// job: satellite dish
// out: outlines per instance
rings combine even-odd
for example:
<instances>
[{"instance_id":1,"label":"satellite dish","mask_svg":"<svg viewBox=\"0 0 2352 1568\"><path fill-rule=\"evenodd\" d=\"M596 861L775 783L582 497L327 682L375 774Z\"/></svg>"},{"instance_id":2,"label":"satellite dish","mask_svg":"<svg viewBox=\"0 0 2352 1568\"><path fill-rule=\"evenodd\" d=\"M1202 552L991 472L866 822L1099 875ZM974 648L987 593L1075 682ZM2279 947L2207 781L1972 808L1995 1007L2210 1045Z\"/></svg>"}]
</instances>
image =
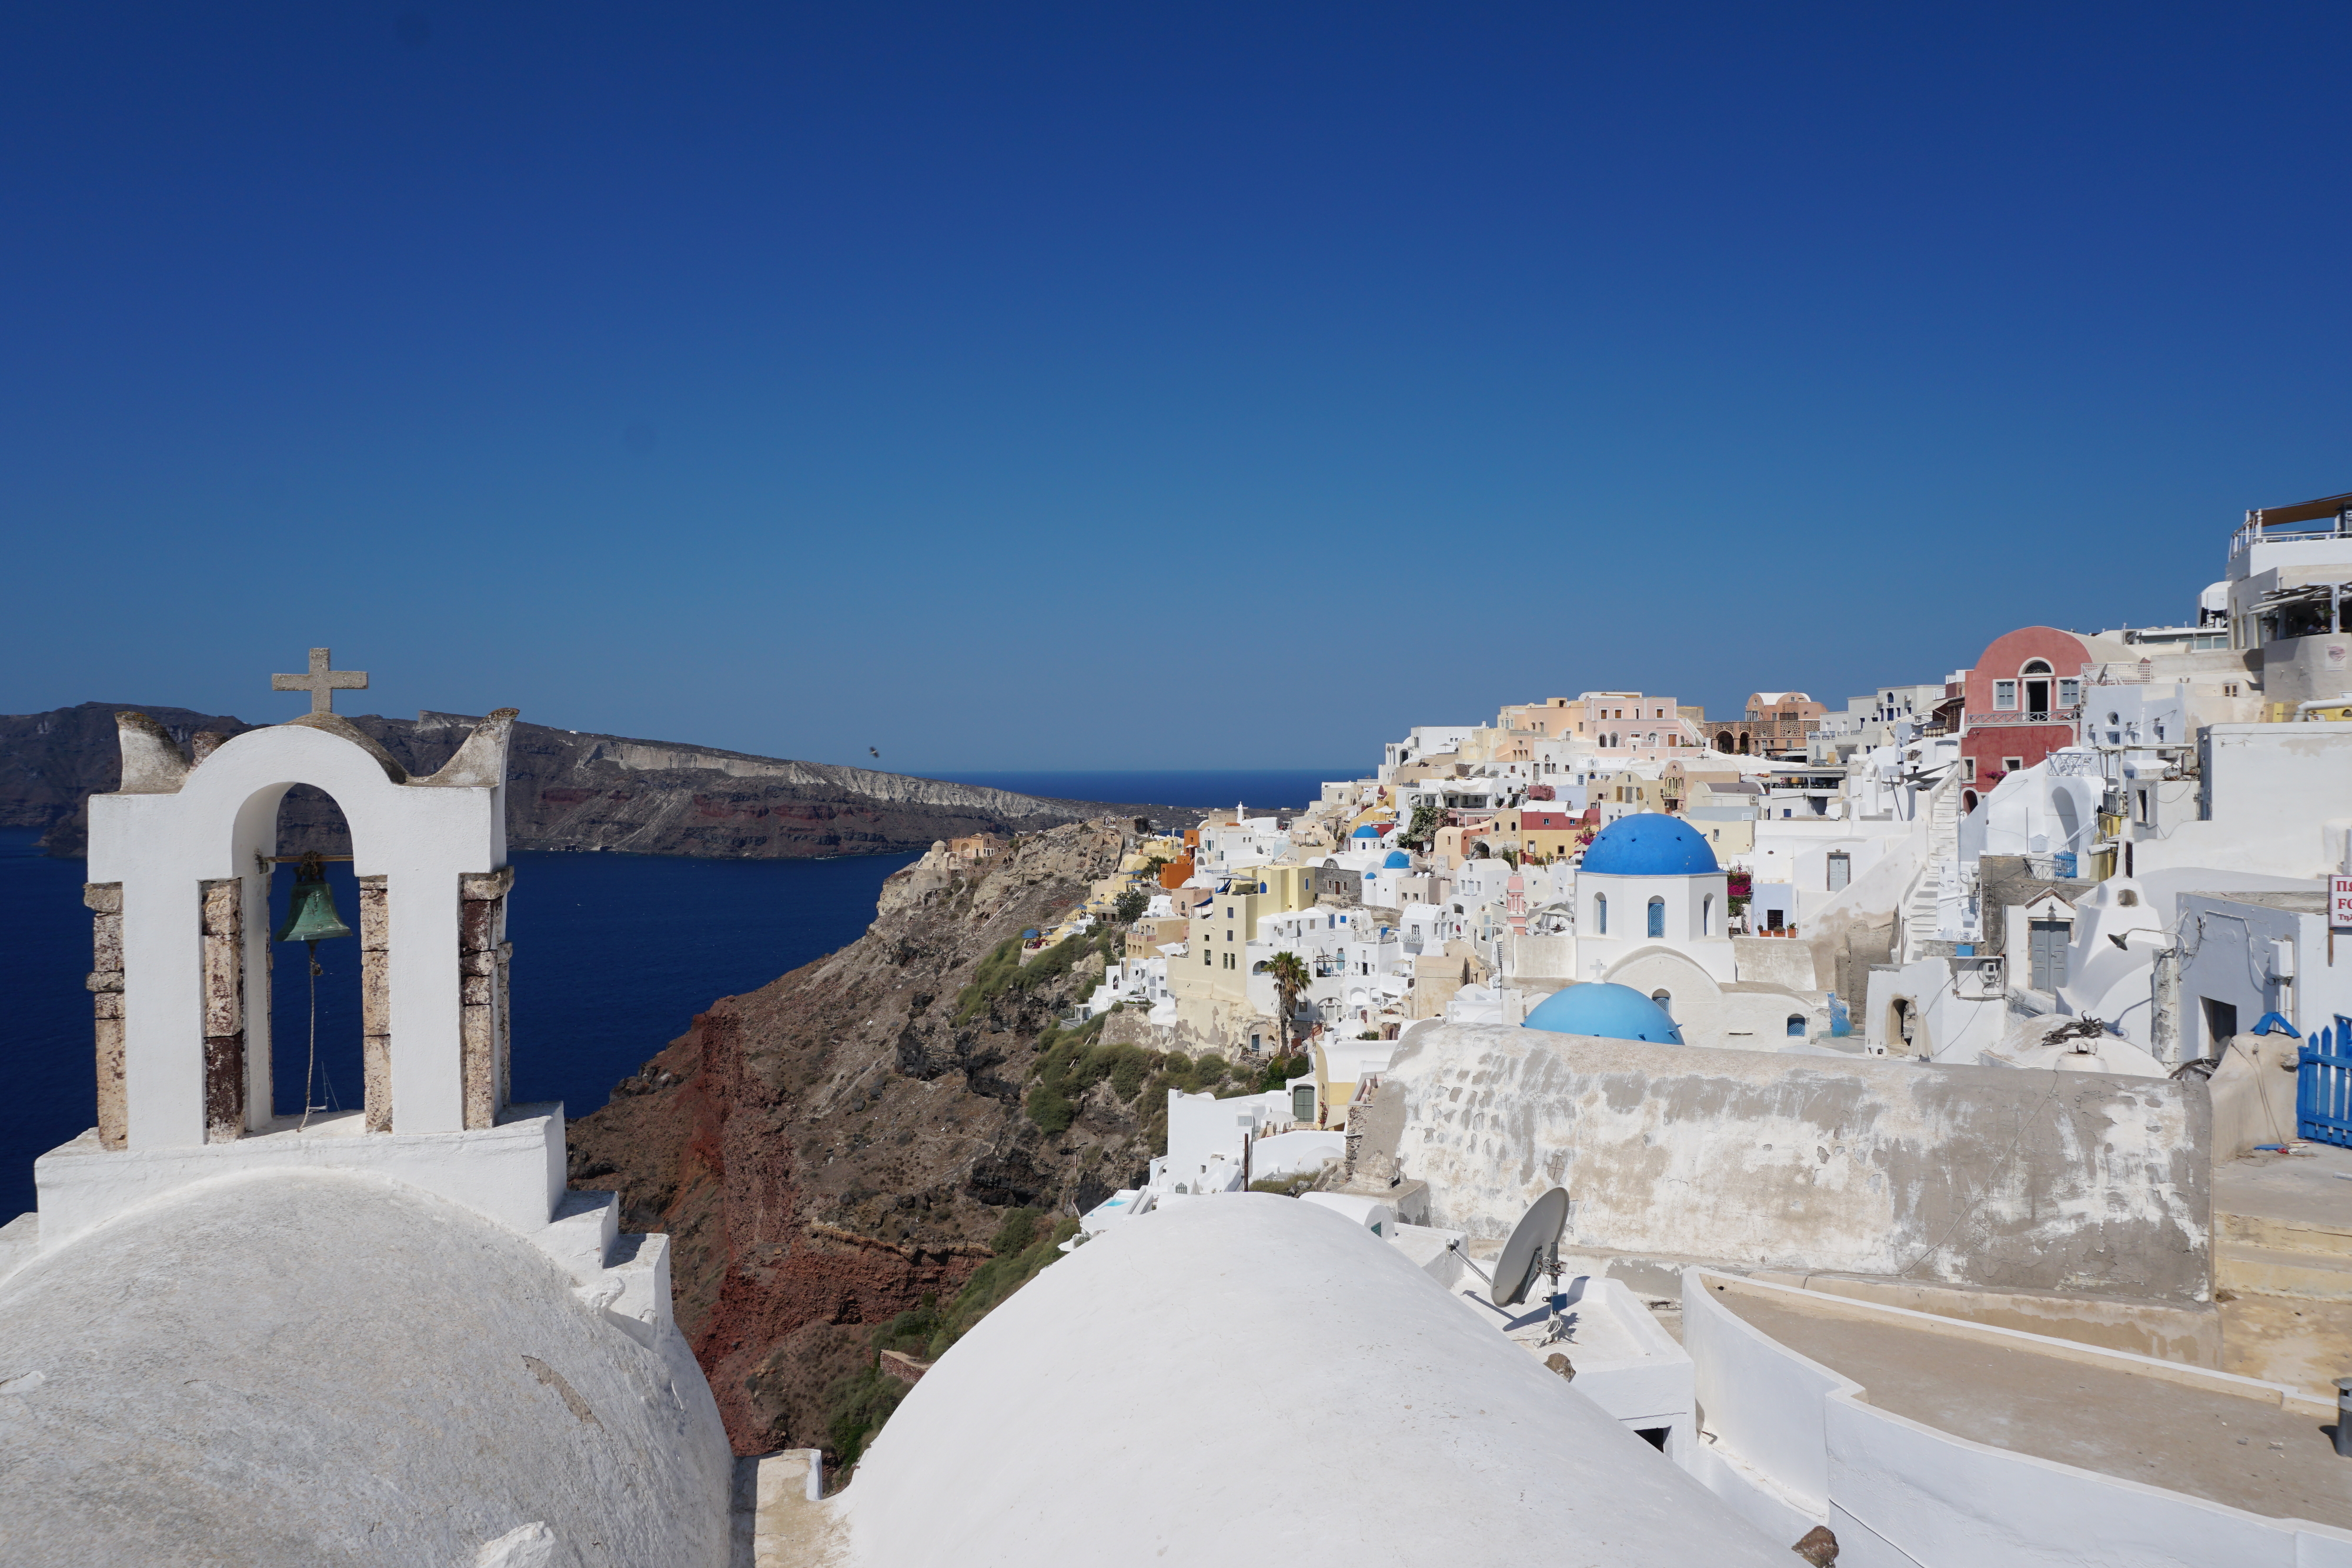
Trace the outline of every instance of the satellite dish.
<instances>
[{"instance_id":1,"label":"satellite dish","mask_svg":"<svg viewBox=\"0 0 2352 1568\"><path fill-rule=\"evenodd\" d=\"M1524 1301L1539 1269L1549 1259L1557 1268L1556 1252L1570 1208L1568 1191L1556 1186L1536 1200L1513 1230L1497 1258L1490 1287L1490 1298L1496 1306L1508 1307Z\"/></svg>"}]
</instances>

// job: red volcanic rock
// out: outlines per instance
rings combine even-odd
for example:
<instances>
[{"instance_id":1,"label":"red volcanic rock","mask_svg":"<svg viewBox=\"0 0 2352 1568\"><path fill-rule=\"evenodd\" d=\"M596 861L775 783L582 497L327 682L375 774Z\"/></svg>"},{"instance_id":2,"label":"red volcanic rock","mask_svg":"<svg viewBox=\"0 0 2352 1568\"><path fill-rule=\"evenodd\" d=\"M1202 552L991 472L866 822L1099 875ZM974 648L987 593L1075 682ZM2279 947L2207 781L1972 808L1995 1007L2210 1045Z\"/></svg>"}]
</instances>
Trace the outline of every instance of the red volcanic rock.
<instances>
[{"instance_id":1,"label":"red volcanic rock","mask_svg":"<svg viewBox=\"0 0 2352 1568\"><path fill-rule=\"evenodd\" d=\"M1139 1180L1156 1146L1135 1113L1158 1108L1150 1087L1123 1103L1107 1082L1093 1087L1068 1131L1047 1135L1021 1110L1040 1031L1099 974L1003 992L959 1020L960 999L979 959L1006 939L1066 914L1123 852L1118 826L1089 823L1054 828L972 867L933 854L889 880L872 926L857 941L749 995L720 999L571 1134L573 1186L619 1191L628 1228L670 1233L677 1316L709 1378L739 1453L825 1444L825 1391L835 1380L871 1364L871 1328L932 1298L946 1302L982 1261L1008 1206L1072 1212Z\"/></svg>"}]
</instances>

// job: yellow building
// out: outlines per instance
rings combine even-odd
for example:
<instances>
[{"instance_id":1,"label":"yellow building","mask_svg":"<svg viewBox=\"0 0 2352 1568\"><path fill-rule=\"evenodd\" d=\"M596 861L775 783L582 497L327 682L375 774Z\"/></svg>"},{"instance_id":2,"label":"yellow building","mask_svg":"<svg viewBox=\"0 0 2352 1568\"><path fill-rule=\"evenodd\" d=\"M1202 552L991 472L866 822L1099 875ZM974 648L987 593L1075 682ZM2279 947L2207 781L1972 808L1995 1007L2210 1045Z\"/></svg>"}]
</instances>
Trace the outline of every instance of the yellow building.
<instances>
[{"instance_id":1,"label":"yellow building","mask_svg":"<svg viewBox=\"0 0 2352 1568\"><path fill-rule=\"evenodd\" d=\"M1260 916L1309 908L1316 901L1307 890L1306 868L1268 866L1238 875L1192 911L1186 954L1169 962L1169 987L1181 1023L1213 1037L1228 1032L1240 1036L1244 1020L1255 1015L1247 996L1248 948Z\"/></svg>"}]
</instances>

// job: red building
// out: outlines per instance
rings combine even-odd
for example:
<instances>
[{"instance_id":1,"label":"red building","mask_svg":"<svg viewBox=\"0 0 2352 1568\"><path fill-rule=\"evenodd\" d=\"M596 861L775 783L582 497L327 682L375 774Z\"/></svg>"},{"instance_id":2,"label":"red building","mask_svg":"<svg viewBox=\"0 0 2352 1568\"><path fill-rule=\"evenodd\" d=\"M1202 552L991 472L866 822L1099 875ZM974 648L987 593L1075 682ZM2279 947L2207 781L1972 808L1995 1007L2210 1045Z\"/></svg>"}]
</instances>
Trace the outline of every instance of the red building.
<instances>
[{"instance_id":1,"label":"red building","mask_svg":"<svg viewBox=\"0 0 2352 1568\"><path fill-rule=\"evenodd\" d=\"M2003 774L2032 767L2076 740L2084 667L2095 659L2086 639L2058 629L2037 626L2012 631L1992 642L1966 675L1961 744L1965 783L1981 793Z\"/></svg>"}]
</instances>

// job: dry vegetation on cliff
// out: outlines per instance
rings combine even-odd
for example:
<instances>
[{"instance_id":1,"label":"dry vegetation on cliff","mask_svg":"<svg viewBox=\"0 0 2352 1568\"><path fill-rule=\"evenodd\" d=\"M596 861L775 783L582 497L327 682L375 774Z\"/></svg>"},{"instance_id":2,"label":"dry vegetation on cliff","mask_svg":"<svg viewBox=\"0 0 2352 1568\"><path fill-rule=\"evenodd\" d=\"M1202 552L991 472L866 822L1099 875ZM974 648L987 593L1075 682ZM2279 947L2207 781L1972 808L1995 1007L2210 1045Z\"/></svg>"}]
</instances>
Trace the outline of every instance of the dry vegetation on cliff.
<instances>
[{"instance_id":1,"label":"dry vegetation on cliff","mask_svg":"<svg viewBox=\"0 0 2352 1568\"><path fill-rule=\"evenodd\" d=\"M872 1381L877 1337L943 1344L1054 1255L1006 1228L1009 1214L1065 1218L1140 1179L1164 1130L1166 1087L1234 1092L1257 1087L1258 1074L1099 1040L1099 1023L1064 1032L1055 1018L1097 983L1108 936L1080 940L1020 966L1018 934L1067 914L1123 852L1119 827L1098 821L1059 827L1016 841L1008 852L968 868L936 852L886 883L875 922L859 940L747 996L723 998L571 1134L573 1185L619 1191L629 1228L671 1233L677 1316L707 1371L739 1452L801 1445L855 1449L895 1397ZM975 1296L961 1294L984 1265L995 1270Z\"/></svg>"}]
</instances>

